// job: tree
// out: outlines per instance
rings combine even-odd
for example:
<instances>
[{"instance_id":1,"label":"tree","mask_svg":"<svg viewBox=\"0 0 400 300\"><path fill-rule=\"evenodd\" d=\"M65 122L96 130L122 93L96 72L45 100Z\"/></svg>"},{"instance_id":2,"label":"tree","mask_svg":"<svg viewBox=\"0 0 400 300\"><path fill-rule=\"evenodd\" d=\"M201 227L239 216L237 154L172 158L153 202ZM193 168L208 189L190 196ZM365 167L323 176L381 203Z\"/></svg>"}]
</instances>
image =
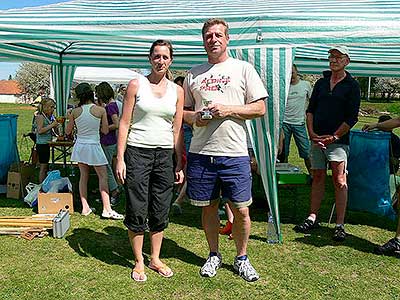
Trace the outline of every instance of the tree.
<instances>
[{"instance_id":1,"label":"tree","mask_svg":"<svg viewBox=\"0 0 400 300\"><path fill-rule=\"evenodd\" d=\"M15 79L17 80L22 88L29 98L33 99L37 97L42 86L46 88L45 94L49 94L50 77L51 67L47 65L33 62L24 62L26 63L21 63L16 73Z\"/></svg>"},{"instance_id":2,"label":"tree","mask_svg":"<svg viewBox=\"0 0 400 300\"><path fill-rule=\"evenodd\" d=\"M8 78L8 80L12 80L12 75L10 74Z\"/></svg>"},{"instance_id":3,"label":"tree","mask_svg":"<svg viewBox=\"0 0 400 300\"><path fill-rule=\"evenodd\" d=\"M374 90L381 94L381 99L386 99L387 102L390 102L391 99L396 98L396 97L400 91L400 80L399 78L381 77L380 78L376 78L376 80L374 83Z\"/></svg>"}]
</instances>

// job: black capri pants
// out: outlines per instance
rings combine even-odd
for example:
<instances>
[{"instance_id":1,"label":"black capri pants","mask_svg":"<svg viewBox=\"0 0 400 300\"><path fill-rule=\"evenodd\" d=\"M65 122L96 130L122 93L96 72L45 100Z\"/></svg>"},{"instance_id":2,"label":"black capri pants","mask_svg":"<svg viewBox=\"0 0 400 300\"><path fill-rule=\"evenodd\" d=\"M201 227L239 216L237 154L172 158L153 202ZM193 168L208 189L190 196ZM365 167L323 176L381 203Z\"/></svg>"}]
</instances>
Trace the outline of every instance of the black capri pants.
<instances>
[{"instance_id":1,"label":"black capri pants","mask_svg":"<svg viewBox=\"0 0 400 300\"><path fill-rule=\"evenodd\" d=\"M125 182L126 200L126 216L124 222L127 228L134 232L142 232L148 229L152 232L159 232L164 230L168 225L168 217L173 194L174 175L173 168L173 149L153 148L141 148L128 145L125 152L124 156L126 167L126 178Z\"/></svg>"},{"instance_id":2,"label":"black capri pants","mask_svg":"<svg viewBox=\"0 0 400 300\"><path fill-rule=\"evenodd\" d=\"M38 155L39 159L39 163L44 164L45 164L49 163L50 155L50 146L47 144L36 144L36 148Z\"/></svg>"}]
</instances>

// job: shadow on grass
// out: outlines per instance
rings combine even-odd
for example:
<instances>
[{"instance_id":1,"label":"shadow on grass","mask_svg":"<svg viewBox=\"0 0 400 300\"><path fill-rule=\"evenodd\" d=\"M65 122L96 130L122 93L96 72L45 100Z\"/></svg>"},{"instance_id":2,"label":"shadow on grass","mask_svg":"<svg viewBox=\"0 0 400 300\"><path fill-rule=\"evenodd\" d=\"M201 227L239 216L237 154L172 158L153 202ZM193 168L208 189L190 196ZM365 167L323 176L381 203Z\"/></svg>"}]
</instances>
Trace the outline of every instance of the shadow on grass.
<instances>
[{"instance_id":1,"label":"shadow on grass","mask_svg":"<svg viewBox=\"0 0 400 300\"><path fill-rule=\"evenodd\" d=\"M72 234L66 237L70 247L82 257L92 257L111 265L118 265L129 268L133 268L133 254L129 243L127 230L119 227L111 226L104 228L105 233L85 228L78 228L74 229ZM162 258L175 258L190 264L201 266L205 260L192 252L180 246L174 241L164 237L161 253ZM146 258L147 262L150 256L150 245L147 233L145 237L143 252Z\"/></svg>"},{"instance_id":2,"label":"shadow on grass","mask_svg":"<svg viewBox=\"0 0 400 300\"><path fill-rule=\"evenodd\" d=\"M29 206L22 200L10 199L6 198L6 197L5 193L4 195L0 195L5 197L0 197L0 208L6 207L9 208L29 208Z\"/></svg>"},{"instance_id":3,"label":"shadow on grass","mask_svg":"<svg viewBox=\"0 0 400 300\"><path fill-rule=\"evenodd\" d=\"M195 228L203 230L201 223L201 212L202 214L201 208L193 206L188 203L184 203L182 207L183 211L183 213L179 215L174 215L171 207L171 210L169 218L170 223L172 223Z\"/></svg>"},{"instance_id":4,"label":"shadow on grass","mask_svg":"<svg viewBox=\"0 0 400 300\"><path fill-rule=\"evenodd\" d=\"M295 238L295 241L306 244L315 246L315 247L338 246L343 246L347 247L352 248L361 252L369 253L373 253L373 249L377 245L367 240L358 237L351 234L348 234L346 238L343 242L335 242L332 238L334 232L334 228L322 227L321 228L313 230L310 235L305 235L302 237Z\"/></svg>"},{"instance_id":5,"label":"shadow on grass","mask_svg":"<svg viewBox=\"0 0 400 300\"><path fill-rule=\"evenodd\" d=\"M101 261L111 265L118 265L131 268L133 267L132 263L127 259L132 257L132 253L127 236L127 230L117 227L107 227L104 229L107 233L99 232L85 228L78 228L74 229L72 234L66 237L70 247L75 250L76 253L83 257L93 257Z\"/></svg>"}]
</instances>

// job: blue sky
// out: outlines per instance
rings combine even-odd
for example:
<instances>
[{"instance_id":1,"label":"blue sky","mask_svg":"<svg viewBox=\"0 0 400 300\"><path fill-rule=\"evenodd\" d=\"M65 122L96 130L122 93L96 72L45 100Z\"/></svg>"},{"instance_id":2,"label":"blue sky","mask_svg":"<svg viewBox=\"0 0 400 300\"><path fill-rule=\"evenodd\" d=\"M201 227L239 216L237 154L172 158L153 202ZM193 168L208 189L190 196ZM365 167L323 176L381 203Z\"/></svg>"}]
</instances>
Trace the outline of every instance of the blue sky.
<instances>
[{"instance_id":1,"label":"blue sky","mask_svg":"<svg viewBox=\"0 0 400 300\"><path fill-rule=\"evenodd\" d=\"M67 2L67 0L0 0L0 10L15 8L29 7L38 6L55 3L63 2ZM0 79L8 79L9 75L15 76L15 72L17 69L20 63L12 62L0 62Z\"/></svg>"}]
</instances>

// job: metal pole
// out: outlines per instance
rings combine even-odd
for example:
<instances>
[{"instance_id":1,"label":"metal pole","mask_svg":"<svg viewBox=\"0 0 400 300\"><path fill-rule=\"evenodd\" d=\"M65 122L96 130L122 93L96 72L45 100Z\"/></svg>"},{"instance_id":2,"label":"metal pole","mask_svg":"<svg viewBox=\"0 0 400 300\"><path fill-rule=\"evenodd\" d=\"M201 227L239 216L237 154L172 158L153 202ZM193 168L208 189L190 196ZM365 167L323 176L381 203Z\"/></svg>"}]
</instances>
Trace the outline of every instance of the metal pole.
<instances>
[{"instance_id":1,"label":"metal pole","mask_svg":"<svg viewBox=\"0 0 400 300\"><path fill-rule=\"evenodd\" d=\"M370 95L371 83L371 77L368 77L368 86L367 97L367 101L371 100L370 99Z\"/></svg>"}]
</instances>

